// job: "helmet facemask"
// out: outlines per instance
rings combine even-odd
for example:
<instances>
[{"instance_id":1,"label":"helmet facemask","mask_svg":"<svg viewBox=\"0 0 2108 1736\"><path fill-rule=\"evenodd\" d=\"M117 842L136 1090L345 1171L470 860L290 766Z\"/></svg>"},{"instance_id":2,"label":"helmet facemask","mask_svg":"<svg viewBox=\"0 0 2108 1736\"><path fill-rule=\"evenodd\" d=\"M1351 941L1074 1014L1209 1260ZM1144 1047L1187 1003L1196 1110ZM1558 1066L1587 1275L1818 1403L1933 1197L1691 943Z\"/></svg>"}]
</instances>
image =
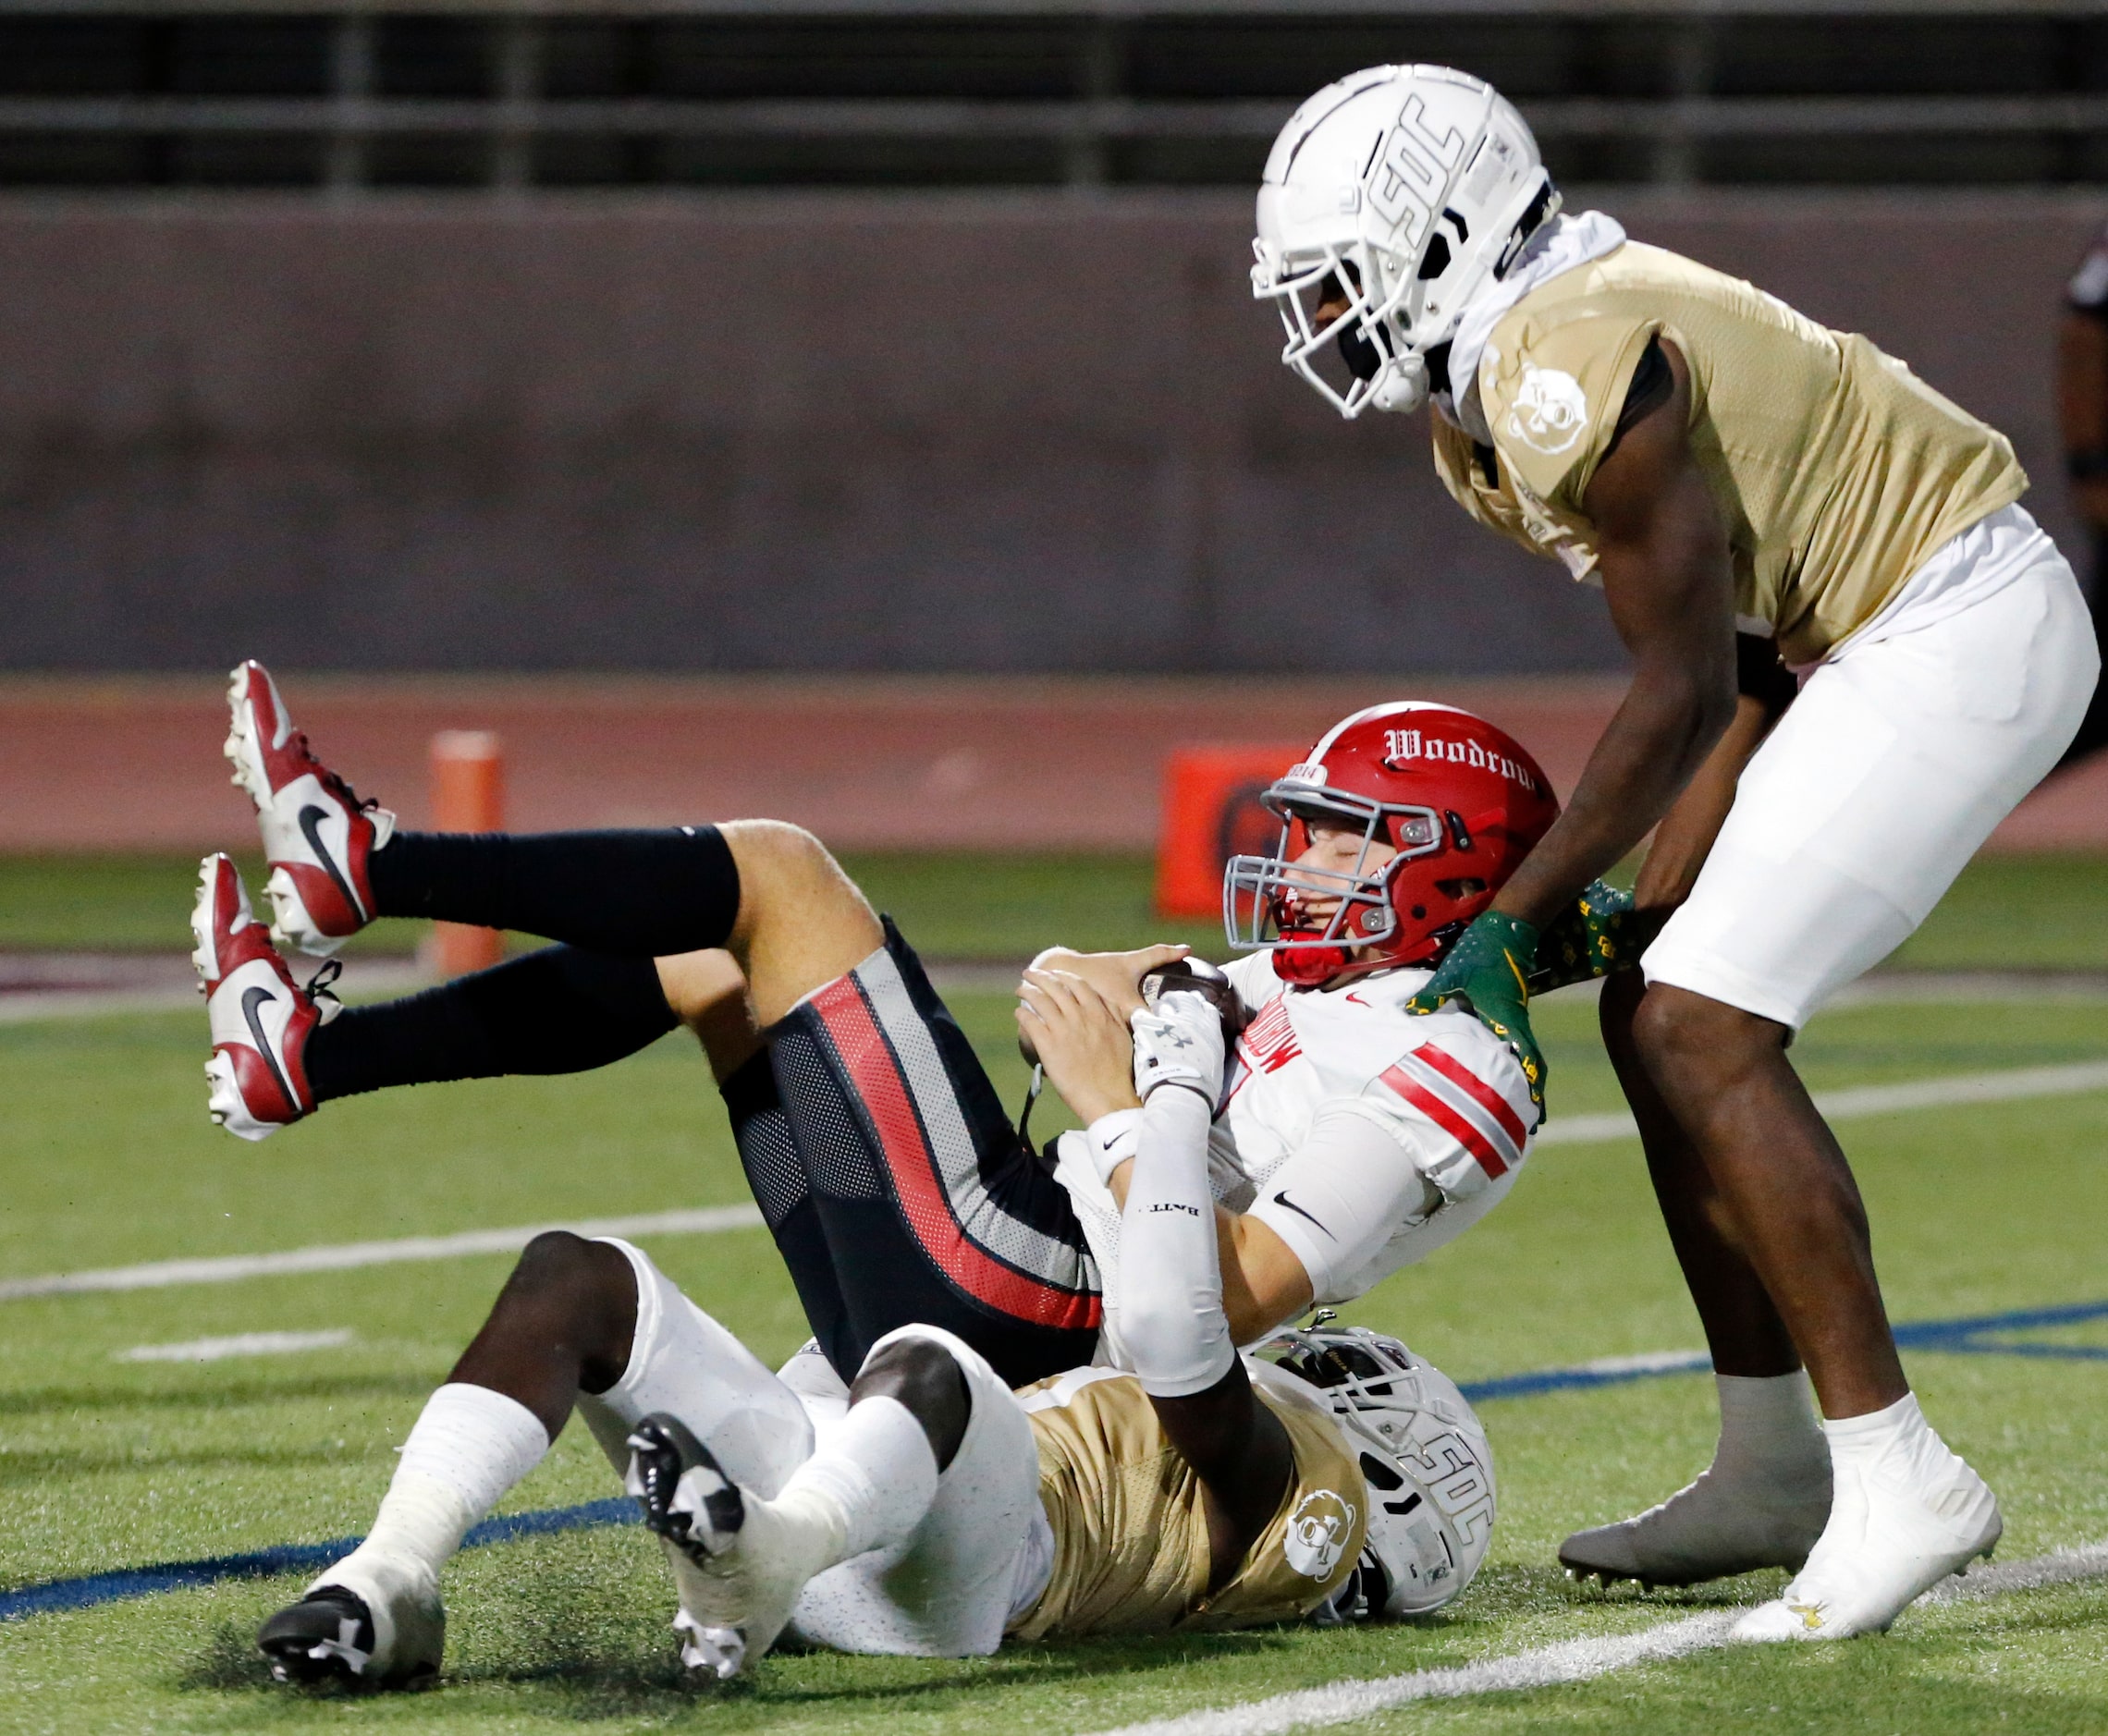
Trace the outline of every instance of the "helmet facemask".
<instances>
[{"instance_id":1,"label":"helmet facemask","mask_svg":"<svg viewBox=\"0 0 2108 1736\"><path fill-rule=\"evenodd\" d=\"M1403 333L1409 321L1397 319L1411 286L1405 261L1359 241L1347 246L1333 242L1310 258L1287 263L1287 276L1270 277L1263 261L1253 269L1255 290L1274 300L1287 339L1281 360L1351 421L1372 405L1379 410L1409 412L1427 401L1428 380L1426 360L1409 346ZM1342 303L1344 310L1329 320L1320 319L1320 310Z\"/></svg>"},{"instance_id":2,"label":"helmet facemask","mask_svg":"<svg viewBox=\"0 0 2108 1736\"><path fill-rule=\"evenodd\" d=\"M1368 971L1404 961L1383 950L1402 932L1393 883L1405 863L1443 850L1442 817L1430 808L1396 804L1290 778L1275 784L1261 801L1284 822L1274 854L1233 856L1224 869L1224 916L1227 942L1236 950L1271 949L1276 974L1299 986L1318 986L1360 965ZM1352 868L1342 870L1298 863L1293 857L1299 831L1307 842L1312 823L1359 831L1360 844ZM1373 846L1381 841L1396 854L1372 864Z\"/></svg>"}]
</instances>

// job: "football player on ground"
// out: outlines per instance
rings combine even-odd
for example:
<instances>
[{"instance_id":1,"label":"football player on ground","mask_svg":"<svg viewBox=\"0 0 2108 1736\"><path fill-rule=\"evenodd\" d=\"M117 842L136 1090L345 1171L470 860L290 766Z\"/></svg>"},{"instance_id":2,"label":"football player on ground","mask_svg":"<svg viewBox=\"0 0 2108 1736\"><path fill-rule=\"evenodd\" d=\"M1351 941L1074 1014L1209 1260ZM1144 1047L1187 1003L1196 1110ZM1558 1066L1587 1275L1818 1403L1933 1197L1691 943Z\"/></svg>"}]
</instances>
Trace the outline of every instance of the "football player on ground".
<instances>
[{"instance_id":1,"label":"football player on ground","mask_svg":"<svg viewBox=\"0 0 2108 1736\"><path fill-rule=\"evenodd\" d=\"M1207 1114L1191 1091L1170 1083L1150 1089L1128 1216L1139 1272L1128 1308L1134 1372L1084 1367L1015 1395L973 1348L941 1328L905 1323L880 1337L845 1393L810 1347L775 1376L629 1243L548 1231L528 1247L480 1332L413 1425L368 1536L260 1629L257 1642L279 1680L409 1687L438 1674L446 1629L439 1574L467 1532L536 1465L577 1409L663 1543L675 1579L682 1660L702 1677L729 1678L753 1665L781 1633L842 1651L933 1657L982 1656L1016 1638L1234 1629L1318 1616L1330 1621L1428 1612L1462 1592L1485 1554L1494 1516L1495 1487L1483 1430L1452 1383L1397 1342L1360 1328L1283 1332L1257 1358L1235 1355L1222 1311L1205 1167L1158 1128Z\"/></svg>"},{"instance_id":2,"label":"football player on ground","mask_svg":"<svg viewBox=\"0 0 2108 1736\"><path fill-rule=\"evenodd\" d=\"M1676 1585L1775 1563L1797 1571L1783 1595L1740 1622L1745 1639L1833 1638L1881 1628L1934 1582L1992 1548L2002 1526L1992 1491L1929 1427L1904 1376L1875 1278L1865 1213L1844 1155L1786 1057L1791 1036L1820 1004L1909 935L1998 822L2055 763L2084 715L2100 667L2084 602L2065 560L2016 502L2028 483L2008 443L1858 336L1828 331L1749 285L1636 241L1600 212L1567 217L1521 117L1484 82L1440 67L1381 67L1352 75L1305 102L1276 141L1258 197L1255 292L1278 303L1289 338L1282 359L1347 416L1433 404L1434 460L1445 486L1473 518L1602 589L1635 675L1567 809L1422 991L1427 1008L1462 993L1528 1046L1524 974L1541 923L1665 819L1643 890L1670 917L1641 969L1603 996L1604 1033L1640 1125L1657 1192L1720 1375L1722 1429L1716 1460L1698 1482L1632 1521L1569 1537L1561 1555L1574 1570ZM1771 642L1802 684L1782 717L1737 702L1737 630ZM1804 1363L1826 1422L1809 1412Z\"/></svg>"},{"instance_id":3,"label":"football player on ground","mask_svg":"<svg viewBox=\"0 0 2108 1736\"><path fill-rule=\"evenodd\" d=\"M635 1051L683 1021L702 1037L727 1104L747 1178L799 1290L821 1351L843 1381L855 1377L883 1333L906 1321L952 1331L1013 1387L1126 1351L1119 1281L1124 1172L1140 1124L1130 1053L1219 1055L1224 1037L1193 995L1143 1006L1139 979L1184 949L1045 957L1026 984L1020 1024L1090 1131L1064 1137L1052 1170L1012 1122L911 949L808 833L778 822L524 837L406 833L313 756L265 672L251 663L236 672L229 753L261 815L278 935L311 952L328 952L376 914L428 916L539 934L564 943L395 1002L347 1009L322 983L298 988L226 857L208 858L194 923L215 1050L207 1069L214 1119L256 1139L337 1097L389 1085L476 1076L582 1070ZM1350 1300L1481 1217L1515 1181L1536 1121L1527 1082L1510 1046L1463 1011L1415 1018L1403 1007L1441 949L1480 910L1557 811L1543 776L1518 746L1489 724L1442 706L1387 705L1345 720L1270 792L1296 862L1243 858L1230 872L1254 958L1232 967L1249 1021L1228 1081L1213 1078L1214 1116L1191 1131L1210 1168L1232 1339L1249 1345L1313 1304Z\"/></svg>"}]
</instances>

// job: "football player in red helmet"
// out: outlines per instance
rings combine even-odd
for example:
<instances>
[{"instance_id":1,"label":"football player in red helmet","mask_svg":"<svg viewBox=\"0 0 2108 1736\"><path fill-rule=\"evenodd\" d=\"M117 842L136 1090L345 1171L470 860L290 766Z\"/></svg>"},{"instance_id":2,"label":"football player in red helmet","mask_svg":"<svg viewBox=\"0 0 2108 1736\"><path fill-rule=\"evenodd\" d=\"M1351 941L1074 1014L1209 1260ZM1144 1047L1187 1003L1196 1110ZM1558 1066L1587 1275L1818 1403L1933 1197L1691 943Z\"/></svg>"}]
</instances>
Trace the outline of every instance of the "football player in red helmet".
<instances>
[{"instance_id":1,"label":"football player in red helmet","mask_svg":"<svg viewBox=\"0 0 2108 1736\"><path fill-rule=\"evenodd\" d=\"M1284 822L1280 847L1271 856L1237 856L1225 868L1225 926L1233 947L1270 947L1275 974L1294 986L1310 987L1398 966L1429 964L1489 905L1497 889L1549 828L1560 809L1547 779L1525 750L1498 727L1468 713L1434 703L1402 702L1367 708L1337 725L1263 796L1264 805Z\"/></svg>"},{"instance_id":2,"label":"football player in red helmet","mask_svg":"<svg viewBox=\"0 0 2108 1736\"><path fill-rule=\"evenodd\" d=\"M1121 1334L1119 1217L1138 1111L1159 1078L1180 1078L1214 1106L1183 1132L1207 1144L1218 1182L1231 1317L1242 1335L1309 1304L1348 1301L1468 1229L1513 1187L1541 1116L1533 1050L1468 1002L1425 1013L1418 1004L1432 972L1556 818L1559 804L1530 754L1493 724L1446 705L1402 701L1365 709L1335 725L1263 797L1284 825L1275 853L1232 857L1223 876L1226 938L1237 952L1212 1000L1165 983L1151 1007L1122 1011L1132 955L1043 954L1026 978L1019 1026L1086 1130L1061 1137L1056 1155L1104 1286L1107 1336L1117 1356ZM1600 974L1636 955L1629 898L1600 886L1548 929L1542 964L1514 995Z\"/></svg>"}]
</instances>

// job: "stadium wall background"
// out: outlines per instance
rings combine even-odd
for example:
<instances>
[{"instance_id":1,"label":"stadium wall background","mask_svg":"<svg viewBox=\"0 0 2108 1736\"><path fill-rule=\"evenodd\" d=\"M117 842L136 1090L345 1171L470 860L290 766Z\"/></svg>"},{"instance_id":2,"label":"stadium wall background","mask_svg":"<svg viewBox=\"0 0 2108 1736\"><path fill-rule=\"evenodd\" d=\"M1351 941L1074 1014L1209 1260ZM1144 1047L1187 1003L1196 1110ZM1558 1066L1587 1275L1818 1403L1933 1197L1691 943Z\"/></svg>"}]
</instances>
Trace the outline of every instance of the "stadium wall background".
<instances>
[{"instance_id":1,"label":"stadium wall background","mask_svg":"<svg viewBox=\"0 0 2108 1736\"><path fill-rule=\"evenodd\" d=\"M1471 527L1433 482L1418 421L1344 425L1274 362L1279 336L1245 289L1249 201L1221 193L847 195L773 192L586 201L23 199L0 204L0 667L67 671L222 668L239 654L340 669L1555 671L1613 667L1619 655L1597 597ZM2050 379L2062 283L2102 214L2096 201L2052 193L1618 192L1600 198L1635 233L1755 279L1828 324L1865 331L2015 438L2039 486L2028 503L2073 553L2054 440Z\"/></svg>"}]
</instances>

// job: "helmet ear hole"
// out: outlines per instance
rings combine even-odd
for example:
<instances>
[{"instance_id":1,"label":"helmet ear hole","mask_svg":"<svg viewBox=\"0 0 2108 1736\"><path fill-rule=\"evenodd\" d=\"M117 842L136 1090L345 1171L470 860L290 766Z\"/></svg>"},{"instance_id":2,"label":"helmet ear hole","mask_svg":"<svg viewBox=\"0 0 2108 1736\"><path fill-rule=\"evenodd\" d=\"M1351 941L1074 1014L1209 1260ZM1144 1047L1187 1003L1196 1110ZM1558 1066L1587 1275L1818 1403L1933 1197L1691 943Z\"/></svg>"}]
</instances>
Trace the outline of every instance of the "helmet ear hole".
<instances>
[{"instance_id":1,"label":"helmet ear hole","mask_svg":"<svg viewBox=\"0 0 2108 1736\"><path fill-rule=\"evenodd\" d=\"M1436 882L1436 889L1443 896L1458 903L1481 895L1487 890L1487 882L1477 877L1466 877Z\"/></svg>"},{"instance_id":2,"label":"helmet ear hole","mask_svg":"<svg viewBox=\"0 0 2108 1736\"><path fill-rule=\"evenodd\" d=\"M1416 274L1418 280L1427 281L1438 278L1449 268L1452 257L1451 248L1446 237L1437 234L1430 239Z\"/></svg>"},{"instance_id":3,"label":"helmet ear hole","mask_svg":"<svg viewBox=\"0 0 2108 1736\"><path fill-rule=\"evenodd\" d=\"M1387 1463L1371 1452L1365 1450L1359 1454L1359 1465L1367 1481L1380 1491L1389 1492L1403 1486L1404 1478L1395 1466Z\"/></svg>"}]
</instances>

